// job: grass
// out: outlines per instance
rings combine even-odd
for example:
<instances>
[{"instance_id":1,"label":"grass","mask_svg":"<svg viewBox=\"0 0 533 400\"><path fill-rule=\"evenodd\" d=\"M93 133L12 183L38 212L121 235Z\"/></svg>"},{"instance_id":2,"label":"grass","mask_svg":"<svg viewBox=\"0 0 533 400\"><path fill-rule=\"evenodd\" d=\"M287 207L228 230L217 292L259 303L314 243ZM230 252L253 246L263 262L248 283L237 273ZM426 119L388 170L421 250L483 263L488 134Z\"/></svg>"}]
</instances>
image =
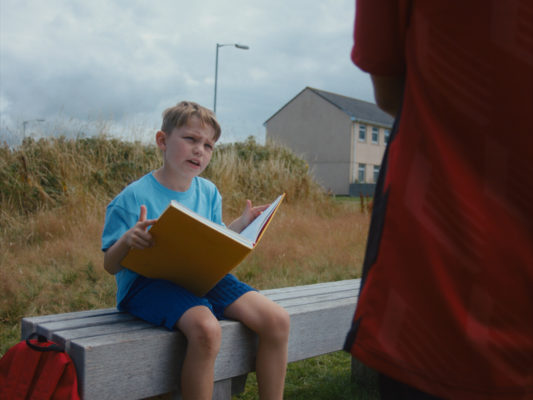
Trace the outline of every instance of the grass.
<instances>
[{"instance_id":1,"label":"grass","mask_svg":"<svg viewBox=\"0 0 533 400\"><path fill-rule=\"evenodd\" d=\"M289 364L287 370L286 384L284 394L284 399L297 400L371 400L380 399L375 387L362 387L353 382L351 378L351 357L346 353L341 351L312 358ZM257 400L257 383L254 372L248 375L244 393L233 396L233 400Z\"/></svg>"},{"instance_id":2,"label":"grass","mask_svg":"<svg viewBox=\"0 0 533 400\"><path fill-rule=\"evenodd\" d=\"M0 148L0 290L3 294L0 298L0 356L20 340L20 321L23 317L115 306L115 281L103 270L100 240L107 202L126 184L158 166L161 160L154 147L102 137L69 140L59 137L36 141L28 139L17 149ZM241 213L246 197L257 203L269 201L283 191L287 193L287 198L258 247L235 271L238 277L256 287L262 289L355 278L360 276L370 212L357 199L328 197L309 176L306 163L284 148L257 145L252 139L245 142L219 146L205 176L216 183L224 198L224 221L228 222ZM288 370L285 399L335 399L364 398L350 384L350 356L341 352L290 364ZM252 373L245 391L239 399L252 399L258 396Z\"/></svg>"}]
</instances>

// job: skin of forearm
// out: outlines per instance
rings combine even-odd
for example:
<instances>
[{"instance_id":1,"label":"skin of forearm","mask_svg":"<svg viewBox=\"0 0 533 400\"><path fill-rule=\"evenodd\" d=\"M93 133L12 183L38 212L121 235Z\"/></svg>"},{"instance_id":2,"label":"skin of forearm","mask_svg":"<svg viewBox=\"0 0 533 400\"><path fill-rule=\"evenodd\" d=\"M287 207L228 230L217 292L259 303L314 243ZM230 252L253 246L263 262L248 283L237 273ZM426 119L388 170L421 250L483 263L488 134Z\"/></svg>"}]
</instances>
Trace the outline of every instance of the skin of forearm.
<instances>
[{"instance_id":1,"label":"skin of forearm","mask_svg":"<svg viewBox=\"0 0 533 400\"><path fill-rule=\"evenodd\" d=\"M124 258L127 254L130 248L127 244L125 238L121 237L118 241L113 244L104 254L104 269L111 274L115 274L119 272L122 268L121 263Z\"/></svg>"}]
</instances>

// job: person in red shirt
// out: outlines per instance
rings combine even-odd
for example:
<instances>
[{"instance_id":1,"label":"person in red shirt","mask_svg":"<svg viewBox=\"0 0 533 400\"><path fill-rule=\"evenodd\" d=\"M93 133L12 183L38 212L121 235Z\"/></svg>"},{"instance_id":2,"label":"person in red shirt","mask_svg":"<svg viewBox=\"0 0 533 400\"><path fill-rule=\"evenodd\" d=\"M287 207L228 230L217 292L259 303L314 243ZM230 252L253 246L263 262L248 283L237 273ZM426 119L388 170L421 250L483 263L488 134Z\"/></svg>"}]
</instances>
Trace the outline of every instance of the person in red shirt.
<instances>
[{"instance_id":1,"label":"person in red shirt","mask_svg":"<svg viewBox=\"0 0 533 400\"><path fill-rule=\"evenodd\" d=\"M377 105L396 118L377 184L358 303L345 347L354 357L380 373L382 398L500 399L505 400L533 399L533 3L529 0L472 0L459 2L447 0L357 0L353 55L354 64L371 74Z\"/></svg>"}]
</instances>

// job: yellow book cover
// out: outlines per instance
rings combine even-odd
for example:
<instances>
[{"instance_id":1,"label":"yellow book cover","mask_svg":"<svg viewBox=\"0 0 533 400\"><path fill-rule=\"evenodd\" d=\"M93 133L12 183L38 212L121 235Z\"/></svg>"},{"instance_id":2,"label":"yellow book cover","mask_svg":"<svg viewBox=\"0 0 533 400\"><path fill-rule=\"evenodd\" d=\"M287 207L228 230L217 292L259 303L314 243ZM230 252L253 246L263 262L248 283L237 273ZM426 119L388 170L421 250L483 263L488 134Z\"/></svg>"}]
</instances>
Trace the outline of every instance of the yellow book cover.
<instances>
[{"instance_id":1,"label":"yellow book cover","mask_svg":"<svg viewBox=\"0 0 533 400\"><path fill-rule=\"evenodd\" d=\"M239 234L223 226L206 219L173 200L150 229L154 242L152 247L144 249L131 249L122 262L123 266L149 278L170 280L186 288L193 293L199 296L203 296L221 279L241 262L255 247L261 238L286 194L282 194L248 226Z\"/></svg>"}]
</instances>

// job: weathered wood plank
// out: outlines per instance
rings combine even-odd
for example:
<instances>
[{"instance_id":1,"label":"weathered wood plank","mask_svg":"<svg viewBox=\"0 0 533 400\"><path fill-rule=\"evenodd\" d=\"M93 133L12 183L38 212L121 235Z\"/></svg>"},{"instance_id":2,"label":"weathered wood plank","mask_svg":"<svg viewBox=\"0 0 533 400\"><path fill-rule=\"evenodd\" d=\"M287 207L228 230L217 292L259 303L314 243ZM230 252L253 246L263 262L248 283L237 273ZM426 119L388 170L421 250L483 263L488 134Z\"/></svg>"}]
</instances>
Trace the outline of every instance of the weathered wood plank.
<instances>
[{"instance_id":1,"label":"weathered wood plank","mask_svg":"<svg viewBox=\"0 0 533 400\"><path fill-rule=\"evenodd\" d=\"M103 339L110 336L114 337L114 342L106 344L104 340L93 340L92 344L100 341L101 345L89 346L84 345L90 338L70 343L70 353L76 365L80 382L80 389L82 397L87 400L94 399L128 399L141 398L175 391L177 389L186 342L184 336L178 332L170 332L162 328L155 328L151 330L142 330L124 334L117 333L109 336L99 336L91 339Z\"/></svg>"},{"instance_id":2,"label":"weathered wood plank","mask_svg":"<svg viewBox=\"0 0 533 400\"><path fill-rule=\"evenodd\" d=\"M57 321L71 319L76 319L80 318L97 316L109 314L123 313L115 308L107 308L105 309L100 309L80 311L65 313L56 314L50 315L27 317L23 318L23 320L29 320L38 323L42 323L52 321Z\"/></svg>"},{"instance_id":3,"label":"weathered wood plank","mask_svg":"<svg viewBox=\"0 0 533 400\"><path fill-rule=\"evenodd\" d=\"M355 279L351 280L339 281L297 286L284 288L271 289L262 291L260 292L275 301L277 301L294 297L299 297L308 293L314 293L318 294L323 293L330 293L340 291L358 292L360 281L359 279Z\"/></svg>"},{"instance_id":4,"label":"weathered wood plank","mask_svg":"<svg viewBox=\"0 0 533 400\"><path fill-rule=\"evenodd\" d=\"M30 334L35 331L35 327L48 322L54 322L72 319L78 319L88 317L107 315L126 314L117 310L116 308L110 308L106 309L83 311L49 315L42 316L26 317L21 320L21 338L24 339Z\"/></svg>"},{"instance_id":5,"label":"weathered wood plank","mask_svg":"<svg viewBox=\"0 0 533 400\"><path fill-rule=\"evenodd\" d=\"M74 361L78 374L81 394L84 399L123 399L140 398L178 391L179 379L187 339L179 332L171 332L161 327L157 327L115 309L105 309L38 317L23 318L22 327L23 338L34 330L63 345ZM268 290L261 292L284 307L291 315L291 333L289 339L289 363L341 349L353 315L359 288L359 280L342 281ZM228 392L239 390L237 382L244 384L247 373L254 370L257 337L240 323L226 320L220 322L222 330L222 343L215 365L216 394L221 399L230 399Z\"/></svg>"},{"instance_id":6,"label":"weathered wood plank","mask_svg":"<svg viewBox=\"0 0 533 400\"><path fill-rule=\"evenodd\" d=\"M215 382L212 399L215 400L227 400L231 398L231 386L232 380L230 379L226 379L221 381Z\"/></svg>"},{"instance_id":7,"label":"weathered wood plank","mask_svg":"<svg viewBox=\"0 0 533 400\"><path fill-rule=\"evenodd\" d=\"M289 299L281 301L276 302L287 309L301 306L302 305L308 305L315 304L320 307L321 304L325 302L331 302L342 301L348 299L352 301L356 299L356 295L343 292L335 292L335 293L315 295Z\"/></svg>"},{"instance_id":8,"label":"weathered wood plank","mask_svg":"<svg viewBox=\"0 0 533 400\"><path fill-rule=\"evenodd\" d=\"M51 340L65 347L69 345L70 341L78 339L92 336L109 335L115 333L125 333L142 329L152 329L153 325L142 320L137 319L129 321L103 325L86 327L68 330L48 331L46 335Z\"/></svg>"},{"instance_id":9,"label":"weathered wood plank","mask_svg":"<svg viewBox=\"0 0 533 400\"><path fill-rule=\"evenodd\" d=\"M76 329L86 327L99 326L109 324L114 324L120 322L131 321L136 319L133 315L126 313L118 313L114 314L110 314L83 318L54 321L47 322L39 324L39 326L50 331L64 330L71 329Z\"/></svg>"}]
</instances>

